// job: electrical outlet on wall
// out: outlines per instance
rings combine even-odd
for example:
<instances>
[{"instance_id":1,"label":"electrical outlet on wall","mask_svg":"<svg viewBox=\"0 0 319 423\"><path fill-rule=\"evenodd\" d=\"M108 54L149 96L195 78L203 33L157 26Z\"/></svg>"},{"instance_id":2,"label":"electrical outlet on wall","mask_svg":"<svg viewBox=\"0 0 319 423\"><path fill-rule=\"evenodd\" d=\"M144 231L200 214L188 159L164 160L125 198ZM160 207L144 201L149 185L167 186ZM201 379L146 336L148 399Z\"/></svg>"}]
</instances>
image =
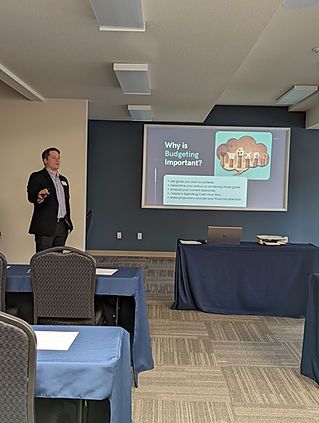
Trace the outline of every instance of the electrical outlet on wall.
<instances>
[{"instance_id":1,"label":"electrical outlet on wall","mask_svg":"<svg viewBox=\"0 0 319 423\"><path fill-rule=\"evenodd\" d=\"M120 231L119 230L116 234L116 238L119 240L122 239L122 232Z\"/></svg>"},{"instance_id":2,"label":"electrical outlet on wall","mask_svg":"<svg viewBox=\"0 0 319 423\"><path fill-rule=\"evenodd\" d=\"M137 238L138 240L142 240L143 238L143 233L142 232L138 232L137 234Z\"/></svg>"}]
</instances>

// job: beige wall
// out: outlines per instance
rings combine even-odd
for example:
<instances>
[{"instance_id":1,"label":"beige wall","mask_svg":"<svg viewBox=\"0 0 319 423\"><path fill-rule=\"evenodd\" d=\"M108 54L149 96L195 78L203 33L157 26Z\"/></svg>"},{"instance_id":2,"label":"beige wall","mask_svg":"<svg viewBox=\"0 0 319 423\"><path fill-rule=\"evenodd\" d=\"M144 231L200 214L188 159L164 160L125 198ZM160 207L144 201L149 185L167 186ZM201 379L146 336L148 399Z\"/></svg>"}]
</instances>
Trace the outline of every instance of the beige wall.
<instances>
[{"instance_id":1,"label":"beige wall","mask_svg":"<svg viewBox=\"0 0 319 423\"><path fill-rule=\"evenodd\" d=\"M26 187L30 173L42 168L41 154L44 149L51 146L55 146L61 150L61 173L67 177L70 184L71 206L71 213L74 226L74 230L68 239L67 244L81 249L85 247L86 184L87 154L87 102L83 100L48 100L44 102L34 102L18 100L12 100L0 101L0 229L1 233L0 242L0 251L4 253L10 263L29 263L30 257L35 253L34 237L28 233L33 207L27 200Z\"/></svg>"}]
</instances>

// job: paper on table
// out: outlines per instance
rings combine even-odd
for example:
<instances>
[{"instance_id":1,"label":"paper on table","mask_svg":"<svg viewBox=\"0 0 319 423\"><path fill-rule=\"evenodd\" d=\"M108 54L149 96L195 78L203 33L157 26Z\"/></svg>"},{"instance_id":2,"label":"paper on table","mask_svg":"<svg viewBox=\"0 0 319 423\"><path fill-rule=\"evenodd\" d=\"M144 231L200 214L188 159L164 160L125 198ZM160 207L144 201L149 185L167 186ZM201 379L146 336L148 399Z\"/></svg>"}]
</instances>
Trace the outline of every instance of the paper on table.
<instances>
[{"instance_id":1,"label":"paper on table","mask_svg":"<svg viewBox=\"0 0 319 423\"><path fill-rule=\"evenodd\" d=\"M202 244L202 242L193 240L180 240L180 243L185 244L191 244L193 245Z\"/></svg>"},{"instance_id":2,"label":"paper on table","mask_svg":"<svg viewBox=\"0 0 319 423\"><path fill-rule=\"evenodd\" d=\"M37 350L60 350L67 351L70 347L77 336L79 332L72 332L50 331L35 331L36 336L37 340Z\"/></svg>"},{"instance_id":3,"label":"paper on table","mask_svg":"<svg viewBox=\"0 0 319 423\"><path fill-rule=\"evenodd\" d=\"M119 269L113 269L101 268L97 268L96 271L96 275L112 275Z\"/></svg>"}]
</instances>

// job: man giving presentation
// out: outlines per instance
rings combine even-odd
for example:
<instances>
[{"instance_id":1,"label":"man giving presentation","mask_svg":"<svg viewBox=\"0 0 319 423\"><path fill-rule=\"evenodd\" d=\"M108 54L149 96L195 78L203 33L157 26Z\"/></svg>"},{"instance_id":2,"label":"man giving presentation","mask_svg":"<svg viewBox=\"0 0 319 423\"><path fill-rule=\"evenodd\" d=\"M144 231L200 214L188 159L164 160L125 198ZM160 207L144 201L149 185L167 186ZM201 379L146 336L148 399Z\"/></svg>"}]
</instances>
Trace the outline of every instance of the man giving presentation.
<instances>
[{"instance_id":1,"label":"man giving presentation","mask_svg":"<svg viewBox=\"0 0 319 423\"><path fill-rule=\"evenodd\" d=\"M29 233L35 235L36 251L37 252L53 247L65 245L68 234L73 228L70 215L69 192L69 184L67 179L58 172L60 165L60 152L56 147L51 147L42 152L42 160L45 166L41 171L34 172L30 175L27 188L28 196L28 200L34 205L34 209L29 231Z\"/></svg>"}]
</instances>

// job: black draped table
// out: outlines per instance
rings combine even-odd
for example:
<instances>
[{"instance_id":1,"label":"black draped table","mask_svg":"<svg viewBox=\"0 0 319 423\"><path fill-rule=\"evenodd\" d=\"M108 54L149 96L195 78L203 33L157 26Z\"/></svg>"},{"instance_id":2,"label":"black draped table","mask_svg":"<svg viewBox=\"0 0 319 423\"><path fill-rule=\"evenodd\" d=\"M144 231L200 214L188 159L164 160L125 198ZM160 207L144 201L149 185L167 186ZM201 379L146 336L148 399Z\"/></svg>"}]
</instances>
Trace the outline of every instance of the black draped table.
<instances>
[{"instance_id":1,"label":"black draped table","mask_svg":"<svg viewBox=\"0 0 319 423\"><path fill-rule=\"evenodd\" d=\"M309 279L309 285L308 298L306 310L305 321L303 344L301 364L301 373L317 382L319 385L319 274L312 274Z\"/></svg>"},{"instance_id":2,"label":"black draped table","mask_svg":"<svg viewBox=\"0 0 319 423\"><path fill-rule=\"evenodd\" d=\"M201 310L205 312L228 314L247 314L298 317L302 317L305 312L308 289L308 279L311 273L319 272L319 248L311 244L289 244L282 246L263 246L256 243L243 242L239 245L215 245L201 244L195 245L183 244L179 241L177 245L175 277L175 301L171 308L183 310Z\"/></svg>"},{"instance_id":3,"label":"black draped table","mask_svg":"<svg viewBox=\"0 0 319 423\"><path fill-rule=\"evenodd\" d=\"M121 267L112 275L97 275L96 286L96 295L103 296L125 296L134 298L135 306L134 326L132 336L132 350L131 352L135 383L137 386L138 378L138 373L147 370L154 368L149 331L143 272L137 268L131 268ZM8 267L6 290L7 293L32 293L32 288L30 266L26 265L13 265Z\"/></svg>"}]
</instances>

